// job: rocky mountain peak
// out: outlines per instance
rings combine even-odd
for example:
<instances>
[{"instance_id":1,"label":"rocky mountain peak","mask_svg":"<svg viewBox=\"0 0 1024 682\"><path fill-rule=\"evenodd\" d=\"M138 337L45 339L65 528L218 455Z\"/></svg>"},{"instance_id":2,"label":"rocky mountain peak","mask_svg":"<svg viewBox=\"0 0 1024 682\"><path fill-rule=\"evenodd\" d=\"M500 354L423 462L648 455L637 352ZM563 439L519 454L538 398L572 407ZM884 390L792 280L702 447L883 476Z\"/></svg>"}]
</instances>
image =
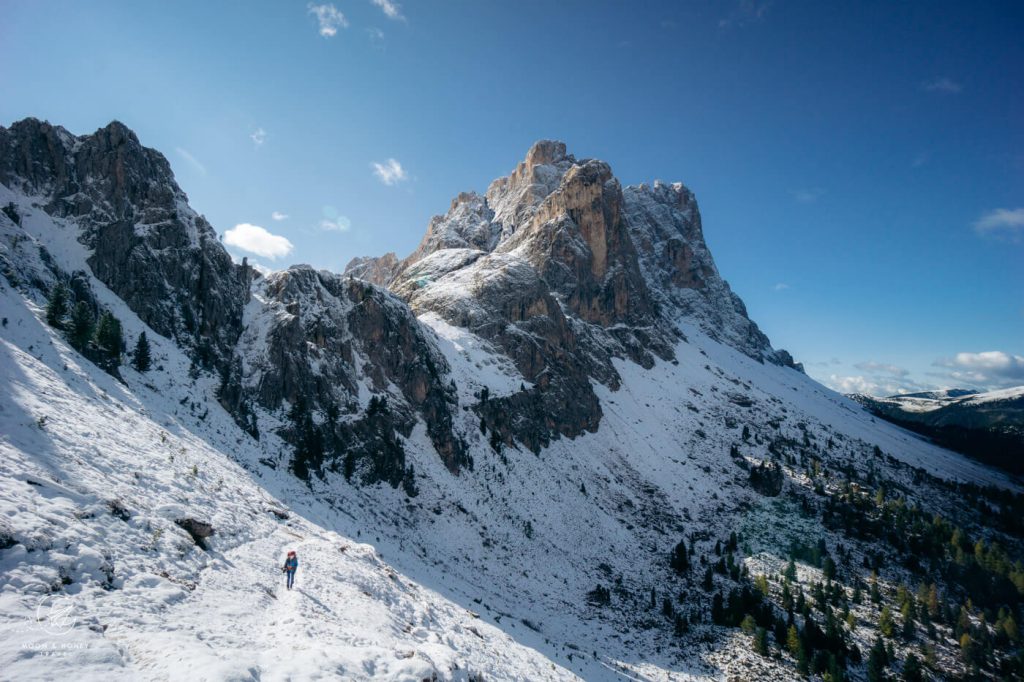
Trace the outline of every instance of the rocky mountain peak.
<instances>
[{"instance_id":1,"label":"rocky mountain peak","mask_svg":"<svg viewBox=\"0 0 1024 682\"><path fill-rule=\"evenodd\" d=\"M399 265L399 260L394 252L389 252L379 257L354 257L347 265L343 273L380 286L386 286L394 276Z\"/></svg>"},{"instance_id":2,"label":"rocky mountain peak","mask_svg":"<svg viewBox=\"0 0 1024 682\"><path fill-rule=\"evenodd\" d=\"M534 143L528 151L523 163L525 167L530 168L540 165L556 165L563 161L575 162L575 158L567 152L566 143L555 140L541 140Z\"/></svg>"},{"instance_id":3,"label":"rocky mountain peak","mask_svg":"<svg viewBox=\"0 0 1024 682\"><path fill-rule=\"evenodd\" d=\"M89 250L88 264L97 278L118 295L155 330L193 349L202 364L224 367L241 327L242 310L248 298L249 269L233 263L208 222L189 208L186 195L176 183L168 160L159 152L143 146L134 132L117 120L89 135L75 136L64 129L36 119L25 119L0 130L0 183L40 200L47 214L74 222L79 228L78 240Z\"/></svg>"}]
</instances>

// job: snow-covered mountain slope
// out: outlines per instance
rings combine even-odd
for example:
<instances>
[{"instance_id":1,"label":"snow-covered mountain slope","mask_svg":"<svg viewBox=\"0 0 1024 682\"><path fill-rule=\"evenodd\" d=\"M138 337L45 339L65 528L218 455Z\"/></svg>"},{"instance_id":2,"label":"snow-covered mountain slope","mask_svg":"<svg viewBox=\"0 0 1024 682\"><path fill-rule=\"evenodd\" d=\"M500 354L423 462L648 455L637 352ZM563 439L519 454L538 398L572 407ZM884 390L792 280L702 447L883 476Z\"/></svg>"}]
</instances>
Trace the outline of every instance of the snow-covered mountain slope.
<instances>
[{"instance_id":1,"label":"snow-covered mountain slope","mask_svg":"<svg viewBox=\"0 0 1024 682\"><path fill-rule=\"evenodd\" d=\"M199 243L216 282L247 282L233 340L204 355L201 335L148 326L149 306L118 291L130 278L95 267L96 246L83 236L96 216L52 210L59 202L19 181L0 186L0 353L0 452L0 669L19 679L48 679L61 673L87 679L316 679L679 680L695 678L790 679L801 662L773 632L764 656L721 610L762 574L771 610L750 606L760 619L788 616L818 651L827 651L811 626L826 616L785 606L785 592L811 595L833 557L831 598L847 602L838 654L852 677L861 676L881 612L903 584L939 583L944 604L1013 593L1021 554L1018 481L878 419L789 366L755 329L710 301L738 301L725 284L700 283L700 268L673 276L672 262L708 263L695 247L694 208L680 186L622 192L600 162L581 163L547 143L487 193L490 213L463 230L435 222L419 261L396 263L389 287L298 266L264 278L220 263L216 243ZM145 330L153 345L153 367L142 374L122 364L117 381L69 346L41 309L58 280L122 321L130 345ZM952 623L941 620L933 637L894 642L895 670L927 644L935 666L963 673ZM547 282L539 248L570 242L580 250L550 252L590 287L587 302ZM1001 572L977 595L952 568L977 542ZM639 223L623 222L613 208L643 192L657 192L667 207L642 212L657 237L638 245ZM603 224L622 277L589 267L599 241L576 238L583 223L592 238ZM299 590L285 593L279 568L288 547L300 552ZM599 292L633 294L647 288L638 310ZM879 601L855 601L876 570ZM917 561L907 548L923 545L938 553ZM669 559L682 543L688 570ZM906 540L950 531L934 544ZM361 262L381 280L390 267ZM973 632L991 628L970 612ZM632 315L647 310L654 330ZM138 209L117 216L131 226Z\"/></svg>"},{"instance_id":2,"label":"snow-covered mountain slope","mask_svg":"<svg viewBox=\"0 0 1024 682\"><path fill-rule=\"evenodd\" d=\"M5 284L0 287L0 313L4 321L0 353L0 531L4 548L0 560L0 666L8 679L387 679L473 679L476 673L510 679L560 679L573 677L462 605L394 568L376 548L335 529L357 525L339 521L345 510L314 499L298 480L257 463L286 446L271 435L255 443L210 396L216 384L209 376L188 381L189 359L172 343L154 334L154 359L163 368L143 375L126 368L124 385L81 358L40 321L37 309ZM284 591L279 571L285 549L297 549L302 563L295 591ZM177 522L190 519L210 524L214 530L203 551ZM107 299L133 332L144 328L109 292ZM377 492L378 501L401 505L400 495L386 487Z\"/></svg>"}]
</instances>

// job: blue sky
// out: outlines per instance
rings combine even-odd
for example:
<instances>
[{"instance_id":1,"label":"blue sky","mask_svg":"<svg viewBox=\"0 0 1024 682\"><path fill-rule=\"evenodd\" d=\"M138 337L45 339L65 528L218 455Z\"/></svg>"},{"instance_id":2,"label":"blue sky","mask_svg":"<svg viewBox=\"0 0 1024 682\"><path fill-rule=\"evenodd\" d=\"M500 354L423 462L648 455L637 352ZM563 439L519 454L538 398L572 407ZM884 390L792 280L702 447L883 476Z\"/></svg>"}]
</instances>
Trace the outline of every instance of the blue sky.
<instances>
[{"instance_id":1,"label":"blue sky","mask_svg":"<svg viewBox=\"0 0 1024 682\"><path fill-rule=\"evenodd\" d=\"M679 179L697 192L707 239L720 269L776 346L790 349L813 376L836 388L884 393L933 386L995 387L1024 383L1024 7L1020 2L814 2L735 0L654 3L337 0L332 4L293 2L98 2L5 2L0 10L0 124L36 115L83 135L118 118L168 157L192 204L222 233L242 227L233 239L267 255L250 257L273 268L300 261L339 271L352 256L413 251L433 214L442 213L459 190L483 190L492 179L509 171L537 138L561 138L577 156L606 159L623 183Z\"/></svg>"}]
</instances>

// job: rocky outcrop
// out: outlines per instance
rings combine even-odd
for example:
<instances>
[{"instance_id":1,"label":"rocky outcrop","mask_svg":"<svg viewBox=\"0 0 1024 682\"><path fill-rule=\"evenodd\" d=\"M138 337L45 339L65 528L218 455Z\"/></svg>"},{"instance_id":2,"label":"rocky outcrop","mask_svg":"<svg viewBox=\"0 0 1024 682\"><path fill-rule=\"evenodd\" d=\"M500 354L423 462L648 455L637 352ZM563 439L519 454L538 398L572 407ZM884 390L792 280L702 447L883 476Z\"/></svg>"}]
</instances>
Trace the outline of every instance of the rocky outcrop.
<instances>
[{"instance_id":1,"label":"rocky outcrop","mask_svg":"<svg viewBox=\"0 0 1024 682\"><path fill-rule=\"evenodd\" d=\"M27 195L45 198L45 211L56 217L72 220L81 228L79 240L92 251L87 262L97 278L123 299L151 328L193 350L199 364L224 368L241 329L242 310L247 300L251 270L233 263L211 226L188 206L187 197L177 185L165 156L142 146L133 132L116 121L90 135L75 137L62 128L28 118L0 131L0 182Z\"/></svg>"},{"instance_id":2,"label":"rocky outcrop","mask_svg":"<svg viewBox=\"0 0 1024 682\"><path fill-rule=\"evenodd\" d=\"M389 286L419 314L430 312L497 345L535 387L507 396L489 396L488 405L476 406L486 424L506 442L516 438L536 450L558 435L574 436L597 428L602 414L589 380L616 388L620 380L612 360L624 357L649 368L659 359L671 360L683 320L697 324L711 336L759 360L796 366L787 352L775 351L718 272L704 241L696 202L691 192L679 184L622 188L606 162L574 158L559 141L537 142L511 173L491 183L484 197L468 192L457 196L446 215L433 218L417 250L397 266Z\"/></svg>"},{"instance_id":3,"label":"rocky outcrop","mask_svg":"<svg viewBox=\"0 0 1024 682\"><path fill-rule=\"evenodd\" d=\"M238 411L251 402L270 410L296 406L300 401L334 432L366 412L370 394L389 396L394 425L405 437L410 435L417 416L422 417L437 451L449 469L457 473L466 463L464 445L453 430L452 416L457 400L446 363L405 304L387 291L368 282L302 266L297 266L272 274L258 284L258 292L265 305L251 309L238 348L235 378L229 380L231 401ZM328 456L343 459L356 445L349 439L339 439L345 445Z\"/></svg>"},{"instance_id":4,"label":"rocky outcrop","mask_svg":"<svg viewBox=\"0 0 1024 682\"><path fill-rule=\"evenodd\" d=\"M357 257L352 259L345 268L344 273L382 287L387 286L394 276L399 266L399 260L393 251L379 257Z\"/></svg>"},{"instance_id":5,"label":"rocky outcrop","mask_svg":"<svg viewBox=\"0 0 1024 682\"><path fill-rule=\"evenodd\" d=\"M184 530L192 539L195 544L204 550L208 549L207 539L211 537L215 534L215 529L210 523L204 522L187 516L186 518L176 519L174 523Z\"/></svg>"},{"instance_id":6,"label":"rocky outcrop","mask_svg":"<svg viewBox=\"0 0 1024 682\"><path fill-rule=\"evenodd\" d=\"M683 320L694 323L713 338L732 346L754 358L793 366L792 359L787 352L784 356L773 350L768 339L749 317L742 301L719 274L703 237L700 213L693 193L680 183L667 184L656 182L652 185L629 186L623 192L625 220L637 252L644 277L664 316L673 321Z\"/></svg>"},{"instance_id":7,"label":"rocky outcrop","mask_svg":"<svg viewBox=\"0 0 1024 682\"><path fill-rule=\"evenodd\" d=\"M587 356L581 347L577 330L534 267L527 261L512 253L485 254L467 249L442 250L409 267L395 283L396 290L419 315L431 311L453 325L464 328L496 345L508 356L531 387L506 396L494 396L476 406L488 430L498 433L501 441L509 444L517 440L536 452L556 436L572 437L597 429L601 416L600 404L591 386L591 376L617 387L620 378L609 362L601 362Z\"/></svg>"}]
</instances>

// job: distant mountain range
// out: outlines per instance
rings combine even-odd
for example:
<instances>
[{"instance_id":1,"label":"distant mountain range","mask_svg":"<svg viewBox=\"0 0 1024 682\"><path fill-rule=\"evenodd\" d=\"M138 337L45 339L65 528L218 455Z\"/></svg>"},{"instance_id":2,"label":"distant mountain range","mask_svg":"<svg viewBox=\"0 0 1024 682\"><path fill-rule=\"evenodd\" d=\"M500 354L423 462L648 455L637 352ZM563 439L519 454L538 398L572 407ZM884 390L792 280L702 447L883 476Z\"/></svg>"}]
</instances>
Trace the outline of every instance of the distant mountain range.
<instances>
[{"instance_id":1,"label":"distant mountain range","mask_svg":"<svg viewBox=\"0 0 1024 682\"><path fill-rule=\"evenodd\" d=\"M859 394L849 396L876 415L933 439L936 443L1019 475L1024 474L1024 386L985 392L978 392L966 389L954 389L906 394L880 398Z\"/></svg>"}]
</instances>

